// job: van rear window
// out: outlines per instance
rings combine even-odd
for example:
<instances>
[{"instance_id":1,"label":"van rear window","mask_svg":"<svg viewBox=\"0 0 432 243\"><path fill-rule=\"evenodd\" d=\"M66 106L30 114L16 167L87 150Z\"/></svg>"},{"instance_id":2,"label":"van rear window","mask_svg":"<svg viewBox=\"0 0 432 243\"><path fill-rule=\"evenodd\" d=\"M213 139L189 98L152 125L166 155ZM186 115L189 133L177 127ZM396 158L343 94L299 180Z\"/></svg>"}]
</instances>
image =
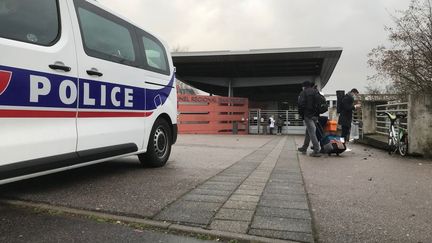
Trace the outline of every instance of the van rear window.
<instances>
[{"instance_id":1,"label":"van rear window","mask_svg":"<svg viewBox=\"0 0 432 243\"><path fill-rule=\"evenodd\" d=\"M151 39L144 36L142 39L144 46L148 66L162 72L168 72L168 66L167 59L163 46L155 41Z\"/></svg>"},{"instance_id":2,"label":"van rear window","mask_svg":"<svg viewBox=\"0 0 432 243\"><path fill-rule=\"evenodd\" d=\"M52 45L58 40L60 29L60 24L58 10L58 4L57 0L0 0L0 37L26 42L46 46Z\"/></svg>"},{"instance_id":3,"label":"van rear window","mask_svg":"<svg viewBox=\"0 0 432 243\"><path fill-rule=\"evenodd\" d=\"M113 21L87 9L78 8L79 17L81 26L84 43L85 47L102 55L110 57L115 57L115 59L131 61L131 62L135 61L135 52L131 33L127 27Z\"/></svg>"}]
</instances>

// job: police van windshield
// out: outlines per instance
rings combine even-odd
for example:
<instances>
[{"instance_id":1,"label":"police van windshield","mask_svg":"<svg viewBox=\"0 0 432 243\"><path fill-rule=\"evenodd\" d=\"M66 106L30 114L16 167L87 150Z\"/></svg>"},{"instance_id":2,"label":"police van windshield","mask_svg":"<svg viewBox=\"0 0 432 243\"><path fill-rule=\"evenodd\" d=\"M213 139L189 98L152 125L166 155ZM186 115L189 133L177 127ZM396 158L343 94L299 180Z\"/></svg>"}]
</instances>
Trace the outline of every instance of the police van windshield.
<instances>
[{"instance_id":1,"label":"police van windshield","mask_svg":"<svg viewBox=\"0 0 432 243\"><path fill-rule=\"evenodd\" d=\"M26 42L47 46L55 43L59 34L60 25L59 22L57 0L0 0L0 37Z\"/></svg>"}]
</instances>

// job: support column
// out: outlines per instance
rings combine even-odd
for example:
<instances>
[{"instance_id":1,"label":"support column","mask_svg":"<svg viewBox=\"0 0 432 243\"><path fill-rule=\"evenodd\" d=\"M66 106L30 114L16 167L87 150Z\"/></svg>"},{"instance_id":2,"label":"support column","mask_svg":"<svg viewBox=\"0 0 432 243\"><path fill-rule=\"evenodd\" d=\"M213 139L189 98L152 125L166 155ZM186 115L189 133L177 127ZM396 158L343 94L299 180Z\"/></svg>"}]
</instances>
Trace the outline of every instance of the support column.
<instances>
[{"instance_id":1,"label":"support column","mask_svg":"<svg viewBox=\"0 0 432 243\"><path fill-rule=\"evenodd\" d=\"M362 104L362 114L363 130L363 134L374 134L376 131L376 103L371 101L363 101Z\"/></svg>"},{"instance_id":2,"label":"support column","mask_svg":"<svg viewBox=\"0 0 432 243\"><path fill-rule=\"evenodd\" d=\"M422 155L426 157L432 157L432 100L431 95L423 94L418 94L409 96L408 111L408 139L409 153Z\"/></svg>"},{"instance_id":3,"label":"support column","mask_svg":"<svg viewBox=\"0 0 432 243\"><path fill-rule=\"evenodd\" d=\"M234 93L233 95L233 90L234 90L232 86L232 80L229 80L228 87L228 97L233 97Z\"/></svg>"}]
</instances>

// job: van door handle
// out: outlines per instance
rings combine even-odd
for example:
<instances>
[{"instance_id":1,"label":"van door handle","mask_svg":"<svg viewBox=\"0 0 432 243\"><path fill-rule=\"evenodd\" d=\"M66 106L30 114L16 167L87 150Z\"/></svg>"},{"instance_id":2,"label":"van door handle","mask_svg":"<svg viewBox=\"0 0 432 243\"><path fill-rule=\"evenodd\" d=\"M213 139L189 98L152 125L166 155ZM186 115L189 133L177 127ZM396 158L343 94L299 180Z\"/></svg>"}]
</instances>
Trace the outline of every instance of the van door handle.
<instances>
[{"instance_id":1,"label":"van door handle","mask_svg":"<svg viewBox=\"0 0 432 243\"><path fill-rule=\"evenodd\" d=\"M66 72L70 72L71 71L71 67L67 66L62 62L56 62L53 64L49 65L49 69L50 68L54 70L61 70Z\"/></svg>"},{"instance_id":2,"label":"van door handle","mask_svg":"<svg viewBox=\"0 0 432 243\"><path fill-rule=\"evenodd\" d=\"M88 70L86 71L88 75L93 76L95 76L102 77L103 75L104 74L100 72L96 69L90 69L92 70Z\"/></svg>"}]
</instances>

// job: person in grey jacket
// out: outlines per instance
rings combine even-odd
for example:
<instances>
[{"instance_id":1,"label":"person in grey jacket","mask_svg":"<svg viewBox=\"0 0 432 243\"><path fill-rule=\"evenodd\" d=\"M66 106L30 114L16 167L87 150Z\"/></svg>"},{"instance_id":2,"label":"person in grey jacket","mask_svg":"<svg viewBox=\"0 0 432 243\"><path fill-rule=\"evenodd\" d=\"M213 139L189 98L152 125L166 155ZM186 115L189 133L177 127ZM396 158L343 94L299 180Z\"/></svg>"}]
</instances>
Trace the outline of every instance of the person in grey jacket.
<instances>
[{"instance_id":1,"label":"person in grey jacket","mask_svg":"<svg viewBox=\"0 0 432 243\"><path fill-rule=\"evenodd\" d=\"M313 147L313 151L309 156L315 157L319 157L322 155L318 152L320 151L320 146L316 134L316 123L318 120L319 114L316 108L316 98L318 94L318 90L313 88L313 83L308 81L304 81L302 85L303 86L303 90L300 94L298 99L298 103L299 115L303 118L306 128L304 143L302 147L297 149L305 155L311 140L312 141Z\"/></svg>"}]
</instances>

